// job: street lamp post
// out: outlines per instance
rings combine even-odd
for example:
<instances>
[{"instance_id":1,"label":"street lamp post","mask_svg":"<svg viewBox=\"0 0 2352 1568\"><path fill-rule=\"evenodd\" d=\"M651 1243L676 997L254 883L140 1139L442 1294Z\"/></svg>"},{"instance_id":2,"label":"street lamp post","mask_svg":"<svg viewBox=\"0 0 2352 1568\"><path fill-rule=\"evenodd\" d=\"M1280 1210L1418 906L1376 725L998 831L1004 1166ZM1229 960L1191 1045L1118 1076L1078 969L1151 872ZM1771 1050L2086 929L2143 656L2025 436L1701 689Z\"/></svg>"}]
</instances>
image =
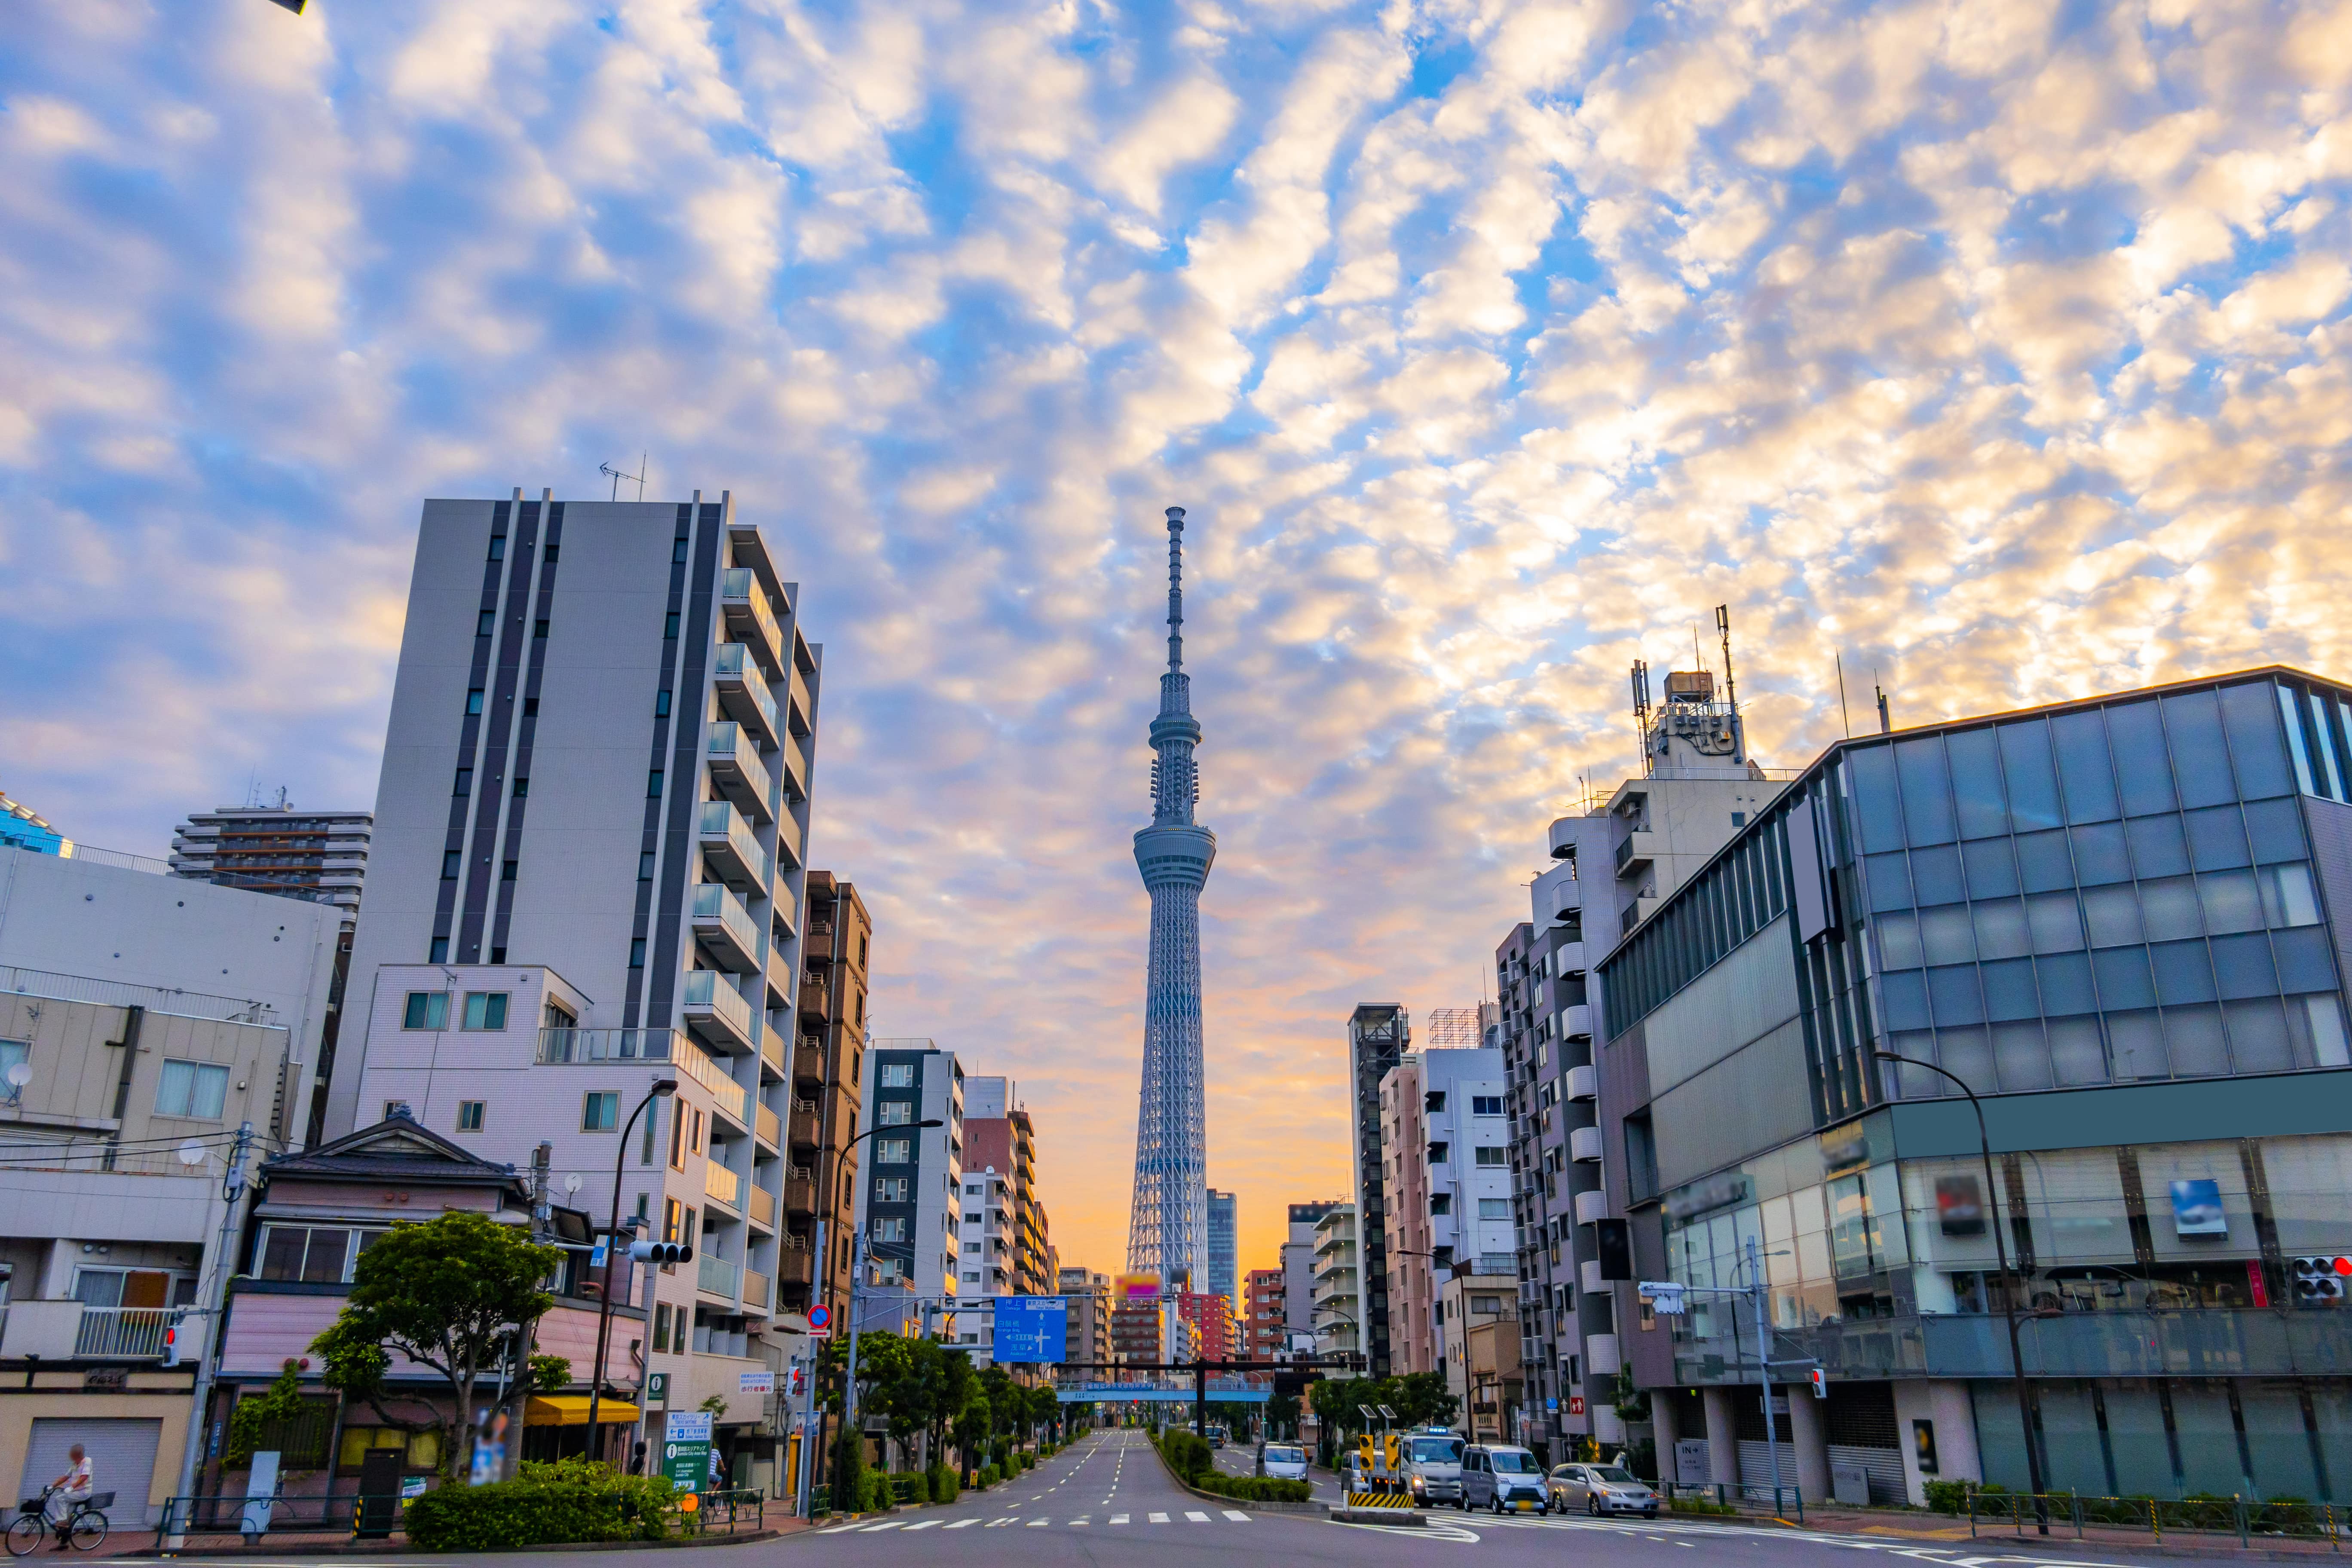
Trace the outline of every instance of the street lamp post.
<instances>
[{"instance_id":1,"label":"street lamp post","mask_svg":"<svg viewBox=\"0 0 2352 1568\"><path fill-rule=\"evenodd\" d=\"M2033 1432L2030 1394L2022 1362L2015 1297L2020 1285L2011 1272L1990 1157L1987 1125L1979 1096L1966 1081L1937 1065L1884 1050L1871 1052L1878 1059L1920 1068L1937 1074L1956 1085L1969 1101L1979 1125L1988 1222L1993 1233L2003 1286L2004 1313L2012 1362L2012 1379L2021 1421L2021 1437L2026 1455L2030 1489L2034 1494L2039 1531L2046 1535L2049 1530L2042 1474Z\"/></svg>"},{"instance_id":2,"label":"street lamp post","mask_svg":"<svg viewBox=\"0 0 2352 1568\"><path fill-rule=\"evenodd\" d=\"M675 1095L677 1085L676 1079L657 1080L633 1110L620 1138L615 1159L615 1170L610 1219L607 1231L605 1265L600 1298L597 1343L593 1370L587 1437L592 1449L598 1446L598 1418L609 1340L613 1271L615 1255L618 1251L618 1215L628 1139L639 1117L656 1099Z\"/></svg>"}]
</instances>

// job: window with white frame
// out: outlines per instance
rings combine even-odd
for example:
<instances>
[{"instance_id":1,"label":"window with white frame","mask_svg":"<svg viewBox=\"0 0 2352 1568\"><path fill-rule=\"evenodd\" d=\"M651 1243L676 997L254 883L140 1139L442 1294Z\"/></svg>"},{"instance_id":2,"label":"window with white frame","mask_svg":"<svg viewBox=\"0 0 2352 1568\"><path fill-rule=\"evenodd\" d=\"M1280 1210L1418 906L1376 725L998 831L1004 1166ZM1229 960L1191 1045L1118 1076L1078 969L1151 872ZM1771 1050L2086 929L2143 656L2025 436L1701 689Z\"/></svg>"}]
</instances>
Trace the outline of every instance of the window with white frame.
<instances>
[{"instance_id":1,"label":"window with white frame","mask_svg":"<svg viewBox=\"0 0 2352 1568\"><path fill-rule=\"evenodd\" d=\"M908 1201L909 1179L903 1177L888 1177L877 1179L875 1194L877 1201L893 1203L903 1203Z\"/></svg>"},{"instance_id":2,"label":"window with white frame","mask_svg":"<svg viewBox=\"0 0 2352 1568\"><path fill-rule=\"evenodd\" d=\"M877 1104L877 1126L898 1126L910 1125L913 1120L913 1106L911 1102L900 1100L884 1100Z\"/></svg>"},{"instance_id":3,"label":"window with white frame","mask_svg":"<svg viewBox=\"0 0 2352 1568\"><path fill-rule=\"evenodd\" d=\"M876 1141L876 1159L877 1163L907 1163L911 1160L911 1139L902 1138L879 1139Z\"/></svg>"},{"instance_id":4,"label":"window with white frame","mask_svg":"<svg viewBox=\"0 0 2352 1568\"><path fill-rule=\"evenodd\" d=\"M222 1118L231 1069L223 1065L165 1059L162 1065L154 1112L158 1116L217 1121Z\"/></svg>"},{"instance_id":5,"label":"window with white frame","mask_svg":"<svg viewBox=\"0 0 2352 1568\"><path fill-rule=\"evenodd\" d=\"M881 1068L877 1086L882 1088L909 1088L914 1086L914 1068L912 1063L885 1064Z\"/></svg>"}]
</instances>

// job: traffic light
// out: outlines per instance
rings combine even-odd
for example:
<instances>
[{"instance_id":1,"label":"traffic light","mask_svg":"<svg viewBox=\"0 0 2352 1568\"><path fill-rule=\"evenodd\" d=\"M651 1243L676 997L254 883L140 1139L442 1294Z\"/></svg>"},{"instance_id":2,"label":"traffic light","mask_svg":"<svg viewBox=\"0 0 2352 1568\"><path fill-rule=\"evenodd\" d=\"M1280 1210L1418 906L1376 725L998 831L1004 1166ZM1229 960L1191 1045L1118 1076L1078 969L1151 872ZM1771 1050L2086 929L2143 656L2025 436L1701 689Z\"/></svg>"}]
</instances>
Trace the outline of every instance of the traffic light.
<instances>
[{"instance_id":1,"label":"traffic light","mask_svg":"<svg viewBox=\"0 0 2352 1568\"><path fill-rule=\"evenodd\" d=\"M1402 1438L1399 1434L1392 1431L1384 1436L1384 1459L1389 1471L1393 1474L1400 1468Z\"/></svg>"},{"instance_id":2,"label":"traffic light","mask_svg":"<svg viewBox=\"0 0 2352 1568\"><path fill-rule=\"evenodd\" d=\"M2352 1283L2352 1257L2313 1256L2292 1258L2292 1274L2295 1300L2300 1304L2317 1304L2344 1300Z\"/></svg>"},{"instance_id":3,"label":"traffic light","mask_svg":"<svg viewBox=\"0 0 2352 1568\"><path fill-rule=\"evenodd\" d=\"M661 1265L684 1263L692 1260L693 1251L691 1245L638 1240L630 1245L629 1255L633 1259Z\"/></svg>"},{"instance_id":4,"label":"traffic light","mask_svg":"<svg viewBox=\"0 0 2352 1568\"><path fill-rule=\"evenodd\" d=\"M181 1348L179 1342L179 1325L174 1321L164 1328L162 1364L166 1367L175 1367L181 1363Z\"/></svg>"},{"instance_id":5,"label":"traffic light","mask_svg":"<svg viewBox=\"0 0 2352 1568\"><path fill-rule=\"evenodd\" d=\"M1360 1437L1359 1455L1360 1470L1369 1473L1374 1466L1373 1439L1370 1434L1364 1434Z\"/></svg>"},{"instance_id":6,"label":"traffic light","mask_svg":"<svg viewBox=\"0 0 2352 1568\"><path fill-rule=\"evenodd\" d=\"M1825 1369L1815 1367L1809 1372L1808 1377L1811 1391L1816 1398L1825 1400L1827 1396L1827 1380Z\"/></svg>"},{"instance_id":7,"label":"traffic light","mask_svg":"<svg viewBox=\"0 0 2352 1568\"><path fill-rule=\"evenodd\" d=\"M1318 1372L1276 1371L1273 1378L1273 1394L1277 1397L1305 1398L1311 1384L1322 1380L1323 1374Z\"/></svg>"}]
</instances>

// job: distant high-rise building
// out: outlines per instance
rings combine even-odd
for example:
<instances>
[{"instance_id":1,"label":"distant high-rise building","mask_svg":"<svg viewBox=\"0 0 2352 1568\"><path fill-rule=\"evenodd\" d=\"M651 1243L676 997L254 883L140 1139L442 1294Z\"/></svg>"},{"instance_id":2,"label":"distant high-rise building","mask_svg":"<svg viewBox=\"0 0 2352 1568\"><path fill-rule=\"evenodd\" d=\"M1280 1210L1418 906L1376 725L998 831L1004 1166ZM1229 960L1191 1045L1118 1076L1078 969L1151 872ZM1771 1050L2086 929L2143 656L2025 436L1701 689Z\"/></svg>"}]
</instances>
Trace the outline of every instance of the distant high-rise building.
<instances>
[{"instance_id":1,"label":"distant high-rise building","mask_svg":"<svg viewBox=\"0 0 2352 1568\"><path fill-rule=\"evenodd\" d=\"M1407 1053L1381 1087L1383 1137L1392 1180L1386 1229L1392 1356L1397 1374L1438 1372L1460 1327L1444 1321L1439 1307L1441 1283L1461 1264L1483 1275L1512 1275L1511 1173L1506 1162L1510 1131L1504 1113L1505 1068L1497 1049L1430 1049Z\"/></svg>"},{"instance_id":2,"label":"distant high-rise building","mask_svg":"<svg viewBox=\"0 0 2352 1568\"><path fill-rule=\"evenodd\" d=\"M1346 1204L1344 1199L1288 1205L1286 1216L1287 1227L1280 1256L1283 1279L1284 1328L1286 1332L1312 1333L1316 1328L1313 1316L1315 1259L1318 1226L1327 1215Z\"/></svg>"},{"instance_id":3,"label":"distant high-rise building","mask_svg":"<svg viewBox=\"0 0 2352 1568\"><path fill-rule=\"evenodd\" d=\"M959 1287L960 1249L973 1239L961 1217L966 1212L962 1130L966 1091L965 1076L954 1054L919 1038L877 1038L866 1055L871 1075L860 1131L872 1131L868 1173L860 1188L860 1217L867 1262L866 1283L904 1286L915 1296L937 1301L967 1293ZM937 1129L917 1128L924 1121L939 1121Z\"/></svg>"},{"instance_id":4,"label":"distant high-rise building","mask_svg":"<svg viewBox=\"0 0 2352 1568\"><path fill-rule=\"evenodd\" d=\"M1411 1047L1411 1029L1405 1008L1393 1005L1367 1005L1357 1006L1348 1026L1352 1098L1351 1139L1354 1174L1353 1217L1357 1230L1353 1258L1361 1268L1361 1345L1374 1376L1391 1376L1391 1325L1387 1289L1387 1188L1380 1101L1380 1083Z\"/></svg>"},{"instance_id":5,"label":"distant high-rise building","mask_svg":"<svg viewBox=\"0 0 2352 1568\"><path fill-rule=\"evenodd\" d=\"M983 1207L987 1250L980 1258L967 1253L962 1265L963 1285L985 1294L1047 1295L1055 1284L1045 1209L1039 1191L1034 1126L1030 1111L1018 1103L1017 1086L1004 1077L971 1077L967 1079L964 1167L968 1184L992 1170L1007 1185L1001 1214L993 1201ZM968 1200L963 1206L968 1215L976 1206Z\"/></svg>"},{"instance_id":6,"label":"distant high-rise building","mask_svg":"<svg viewBox=\"0 0 2352 1568\"><path fill-rule=\"evenodd\" d=\"M0 845L51 855L60 854L70 844L47 820L0 791Z\"/></svg>"},{"instance_id":7,"label":"distant high-rise building","mask_svg":"<svg viewBox=\"0 0 2352 1568\"><path fill-rule=\"evenodd\" d=\"M1236 1352L1233 1306L1225 1296L1206 1291L1181 1291L1177 1296L1179 1317L1192 1331L1194 1352L1201 1359L1214 1361L1231 1359Z\"/></svg>"},{"instance_id":8,"label":"distant high-rise building","mask_svg":"<svg viewBox=\"0 0 2352 1568\"><path fill-rule=\"evenodd\" d=\"M1247 1276L1244 1345L1250 1359L1268 1360L1288 1349L1286 1326L1286 1308L1284 1268L1274 1268L1251 1270Z\"/></svg>"},{"instance_id":9,"label":"distant high-rise building","mask_svg":"<svg viewBox=\"0 0 2352 1568\"><path fill-rule=\"evenodd\" d=\"M207 812L193 812L175 830L170 862L174 876L253 890L312 899L355 912L360 906L373 821L373 812L297 810L281 800L277 805L221 806Z\"/></svg>"},{"instance_id":10,"label":"distant high-rise building","mask_svg":"<svg viewBox=\"0 0 2352 1568\"><path fill-rule=\"evenodd\" d=\"M1207 1291L1225 1298L1229 1311L1238 1313L1242 1309L1239 1279L1236 1194L1210 1188L1207 1192Z\"/></svg>"},{"instance_id":11,"label":"distant high-rise building","mask_svg":"<svg viewBox=\"0 0 2352 1568\"><path fill-rule=\"evenodd\" d=\"M1069 1370L1060 1375L1074 1381L1111 1381L1104 1371L1081 1365L1085 1363L1108 1363L1111 1358L1109 1276L1085 1268L1066 1266L1057 1268L1057 1291L1066 1303L1065 1363Z\"/></svg>"},{"instance_id":12,"label":"distant high-rise building","mask_svg":"<svg viewBox=\"0 0 2352 1568\"><path fill-rule=\"evenodd\" d=\"M803 1179L788 1171L782 1195L783 1228L793 1237L824 1237L822 1258L810 1249L788 1249L779 1263L778 1299L782 1310L801 1311L820 1300L838 1312L848 1291L860 1173L868 1145L855 1142L866 1087L865 1054L872 922L856 886L828 871L813 869L807 874L805 930L792 1071L794 1112L786 1127L789 1163L810 1173Z\"/></svg>"},{"instance_id":13,"label":"distant high-rise building","mask_svg":"<svg viewBox=\"0 0 2352 1568\"><path fill-rule=\"evenodd\" d=\"M1357 1218L1352 1205L1341 1204L1328 1210L1316 1224L1311 1302L1312 1328L1319 1355L1360 1353L1362 1347L1362 1307Z\"/></svg>"},{"instance_id":14,"label":"distant high-rise building","mask_svg":"<svg viewBox=\"0 0 2352 1568\"><path fill-rule=\"evenodd\" d=\"M1153 823L1135 835L1134 854L1151 902L1145 1032L1129 1247L1129 1270L1199 1282L1207 1275L1204 1089L1198 900L1214 858L1215 836L1193 821L1199 784L1194 752L1202 733L1190 709L1189 677L1181 671L1181 508L1166 512L1169 536L1168 668L1160 679L1160 702L1149 734L1153 750Z\"/></svg>"}]
</instances>

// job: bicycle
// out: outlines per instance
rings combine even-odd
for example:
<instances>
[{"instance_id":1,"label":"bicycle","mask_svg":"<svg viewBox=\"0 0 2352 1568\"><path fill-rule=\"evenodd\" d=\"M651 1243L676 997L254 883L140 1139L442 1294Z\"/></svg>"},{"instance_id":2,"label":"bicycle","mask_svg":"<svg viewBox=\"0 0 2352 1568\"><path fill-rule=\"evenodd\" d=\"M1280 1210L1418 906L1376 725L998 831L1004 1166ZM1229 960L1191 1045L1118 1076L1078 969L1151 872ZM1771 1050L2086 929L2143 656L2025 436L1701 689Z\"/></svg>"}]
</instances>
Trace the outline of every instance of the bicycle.
<instances>
[{"instance_id":1,"label":"bicycle","mask_svg":"<svg viewBox=\"0 0 2352 1568\"><path fill-rule=\"evenodd\" d=\"M59 1549L94 1551L106 1541L110 1526L104 1509L115 1502L115 1492L96 1492L77 1503L54 1528ZM31 1554L52 1531L46 1518L47 1504L57 1489L45 1486L40 1498L21 1500L18 1516L6 1527L5 1541L10 1555L20 1557Z\"/></svg>"}]
</instances>

